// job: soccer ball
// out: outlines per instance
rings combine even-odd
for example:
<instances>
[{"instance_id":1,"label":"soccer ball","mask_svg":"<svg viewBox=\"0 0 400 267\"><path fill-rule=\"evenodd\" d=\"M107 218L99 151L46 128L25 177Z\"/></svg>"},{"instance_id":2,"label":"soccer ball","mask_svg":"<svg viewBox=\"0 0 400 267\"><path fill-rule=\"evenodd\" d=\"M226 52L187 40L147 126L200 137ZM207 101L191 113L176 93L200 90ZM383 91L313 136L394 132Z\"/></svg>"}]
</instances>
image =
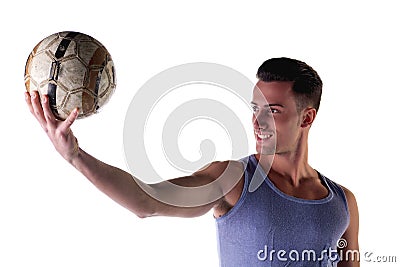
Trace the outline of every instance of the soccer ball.
<instances>
[{"instance_id":1,"label":"soccer ball","mask_svg":"<svg viewBox=\"0 0 400 267\"><path fill-rule=\"evenodd\" d=\"M52 111L56 118L64 121L74 108L79 107L79 113L78 118L86 117L96 113L106 104L114 92L116 87L116 80L114 64L110 54L104 46L98 41L92 37L82 33L70 31L65 31L50 35L38 43L30 54L26 62L24 79L26 88L28 92L34 90L38 91L40 96L47 94L49 98L49 103Z\"/></svg>"}]
</instances>

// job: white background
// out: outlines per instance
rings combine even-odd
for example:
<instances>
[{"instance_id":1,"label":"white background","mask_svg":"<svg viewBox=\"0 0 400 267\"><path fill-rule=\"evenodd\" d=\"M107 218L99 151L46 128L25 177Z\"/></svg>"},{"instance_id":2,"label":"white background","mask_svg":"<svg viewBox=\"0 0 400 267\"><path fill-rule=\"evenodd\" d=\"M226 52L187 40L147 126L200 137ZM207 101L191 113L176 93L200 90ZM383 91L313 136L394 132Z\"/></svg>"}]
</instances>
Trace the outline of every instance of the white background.
<instances>
[{"instance_id":1,"label":"white background","mask_svg":"<svg viewBox=\"0 0 400 267\"><path fill-rule=\"evenodd\" d=\"M400 262L398 246L399 235L398 198L399 174L398 170L399 148L398 106L400 45L398 27L400 23L396 1L312 1L181 1L143 1L139 4L132 1L54 1L39 0L35 1L12 1L1 7L1 96L0 253L0 266L218 266L214 224L211 213L197 219L153 218L141 220L107 198L56 153L41 128L28 111L23 98L24 87L23 76L26 58L35 44L52 33L67 30L80 31L94 36L106 46L112 55L116 65L118 83L116 93L101 113L76 123L73 128L83 148L101 160L126 170L123 152L122 134L125 113L136 90L155 74L175 65L198 61L213 62L226 65L239 71L254 80L257 68L267 58L279 56L291 57L306 61L318 71L324 82L324 89L320 112L311 131L310 142L310 163L327 176L349 188L357 197L360 213L360 247L363 252L372 252L376 255L395 255ZM362 262L364 266L396 266L388 263L383 264Z\"/></svg>"}]
</instances>

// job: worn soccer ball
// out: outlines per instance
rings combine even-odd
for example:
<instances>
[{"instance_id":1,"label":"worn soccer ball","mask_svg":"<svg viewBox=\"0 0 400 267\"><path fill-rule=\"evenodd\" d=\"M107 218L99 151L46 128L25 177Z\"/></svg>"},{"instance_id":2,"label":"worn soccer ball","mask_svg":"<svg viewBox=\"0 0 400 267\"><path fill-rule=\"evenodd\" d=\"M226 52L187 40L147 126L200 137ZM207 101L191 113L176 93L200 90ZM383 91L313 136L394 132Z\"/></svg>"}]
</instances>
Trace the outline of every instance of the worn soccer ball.
<instances>
[{"instance_id":1,"label":"worn soccer ball","mask_svg":"<svg viewBox=\"0 0 400 267\"><path fill-rule=\"evenodd\" d=\"M36 45L30 54L26 62L24 79L26 88L29 93L33 90L38 91L40 96L47 94L49 98L49 103L52 111L56 118L62 120L66 119L73 109L79 107L79 113L78 118L87 117L97 112L107 103L114 92L116 87L116 78L114 64L110 54L104 46L94 38L88 35L78 32L66 31L53 34L45 38Z\"/></svg>"}]
</instances>

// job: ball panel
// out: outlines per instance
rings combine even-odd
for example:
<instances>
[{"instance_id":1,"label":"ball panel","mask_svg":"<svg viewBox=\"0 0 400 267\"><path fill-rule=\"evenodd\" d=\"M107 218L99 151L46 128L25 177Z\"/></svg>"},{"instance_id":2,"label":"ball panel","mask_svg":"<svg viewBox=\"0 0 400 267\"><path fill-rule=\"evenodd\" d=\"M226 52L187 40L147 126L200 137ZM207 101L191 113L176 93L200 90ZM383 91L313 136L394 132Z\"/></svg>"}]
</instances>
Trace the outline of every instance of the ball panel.
<instances>
[{"instance_id":1,"label":"ball panel","mask_svg":"<svg viewBox=\"0 0 400 267\"><path fill-rule=\"evenodd\" d=\"M29 71L31 67L33 56L31 52L27 60L25 68L24 80L26 89L29 93L31 89L31 85L32 81Z\"/></svg>"},{"instance_id":2,"label":"ball panel","mask_svg":"<svg viewBox=\"0 0 400 267\"><path fill-rule=\"evenodd\" d=\"M54 58L61 60L65 58L75 57L77 48L76 47L76 42L72 41L66 44L62 44L63 39L58 39L57 41L53 43L49 46L47 51L51 52Z\"/></svg>"},{"instance_id":3,"label":"ball panel","mask_svg":"<svg viewBox=\"0 0 400 267\"><path fill-rule=\"evenodd\" d=\"M116 88L116 81L115 70L114 66L113 61L108 61L107 65L106 65L102 74L102 80L105 83L100 86L98 104L100 110L109 100L111 96L114 92ZM107 83L104 81L108 81Z\"/></svg>"},{"instance_id":4,"label":"ball panel","mask_svg":"<svg viewBox=\"0 0 400 267\"><path fill-rule=\"evenodd\" d=\"M57 41L58 37L59 38L57 34L53 34L42 40L36 45L32 51L33 55L36 56L37 54L45 52L48 48L48 46Z\"/></svg>"},{"instance_id":5,"label":"ball panel","mask_svg":"<svg viewBox=\"0 0 400 267\"><path fill-rule=\"evenodd\" d=\"M81 41L80 43L79 41L79 47L77 53L78 57L88 66L101 65L104 60L104 58L107 53L104 49L94 42L89 42L85 41L85 42Z\"/></svg>"},{"instance_id":6,"label":"ball panel","mask_svg":"<svg viewBox=\"0 0 400 267\"><path fill-rule=\"evenodd\" d=\"M55 108L59 109L60 108L64 107L66 100L67 102L67 97L69 93L69 91L65 88L63 84L59 82L57 82L56 96L55 95L56 99L57 99Z\"/></svg>"},{"instance_id":7,"label":"ball panel","mask_svg":"<svg viewBox=\"0 0 400 267\"><path fill-rule=\"evenodd\" d=\"M103 96L99 97L98 100L98 110L102 109L102 108L109 100L111 96L114 92L115 90L115 86L110 86L107 91L104 92Z\"/></svg>"},{"instance_id":8,"label":"ball panel","mask_svg":"<svg viewBox=\"0 0 400 267\"><path fill-rule=\"evenodd\" d=\"M41 84L49 79L50 71L52 66L51 64L53 61L51 57L49 57L48 53L40 53L33 57L30 63L30 70L29 75L30 73L30 78L37 82Z\"/></svg>"},{"instance_id":9,"label":"ball panel","mask_svg":"<svg viewBox=\"0 0 400 267\"><path fill-rule=\"evenodd\" d=\"M99 94L99 89L103 82L101 73L104 71L104 66L107 59L107 54L108 54L106 50L100 47L98 47L93 53L88 63L89 65L89 76L87 88L93 92L96 96Z\"/></svg>"},{"instance_id":10,"label":"ball panel","mask_svg":"<svg viewBox=\"0 0 400 267\"><path fill-rule=\"evenodd\" d=\"M76 57L72 58L65 59L60 61L60 69L58 79L59 83L60 82L69 90L74 90L80 88L85 82L88 70L86 66ZM72 74L74 75L69 75Z\"/></svg>"},{"instance_id":11,"label":"ball panel","mask_svg":"<svg viewBox=\"0 0 400 267\"><path fill-rule=\"evenodd\" d=\"M85 88L79 88L79 89L72 91L68 92L68 97L67 95L66 100L62 108L66 110L70 110L70 111L77 107L79 108L79 117L85 117L91 115L95 112L96 105L97 103L97 99L96 95L93 94L93 92Z\"/></svg>"},{"instance_id":12,"label":"ball panel","mask_svg":"<svg viewBox=\"0 0 400 267\"><path fill-rule=\"evenodd\" d=\"M97 100L97 96L93 94L94 93L90 90L82 90L81 92L81 96L82 104L81 102L82 108L82 116L85 116L95 112L95 107Z\"/></svg>"},{"instance_id":13,"label":"ball panel","mask_svg":"<svg viewBox=\"0 0 400 267\"><path fill-rule=\"evenodd\" d=\"M106 66L104 68L103 72L101 73L101 77L99 89L99 93L98 93L101 98L105 97L105 95L110 93L109 90L112 93L115 88L115 80L114 69L114 65L112 61L108 61Z\"/></svg>"},{"instance_id":14,"label":"ball panel","mask_svg":"<svg viewBox=\"0 0 400 267\"><path fill-rule=\"evenodd\" d=\"M79 115L77 116L81 116L82 112L83 112L81 102L81 94L82 93L78 92L75 94L68 93L66 97L62 107L60 109L67 117L73 109L77 107L79 108Z\"/></svg>"}]
</instances>

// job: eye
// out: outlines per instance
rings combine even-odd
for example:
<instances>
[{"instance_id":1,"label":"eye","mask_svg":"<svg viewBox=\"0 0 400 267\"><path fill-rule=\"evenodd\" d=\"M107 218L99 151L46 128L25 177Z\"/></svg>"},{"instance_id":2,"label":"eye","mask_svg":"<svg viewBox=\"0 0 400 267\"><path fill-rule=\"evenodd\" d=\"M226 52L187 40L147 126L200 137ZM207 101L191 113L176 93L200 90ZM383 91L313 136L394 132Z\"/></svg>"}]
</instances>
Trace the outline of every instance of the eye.
<instances>
[{"instance_id":1,"label":"eye","mask_svg":"<svg viewBox=\"0 0 400 267\"><path fill-rule=\"evenodd\" d=\"M281 112L277 109L273 108L271 108L270 111L270 113L274 113L273 114Z\"/></svg>"},{"instance_id":2,"label":"eye","mask_svg":"<svg viewBox=\"0 0 400 267\"><path fill-rule=\"evenodd\" d=\"M259 107L255 105L251 105L251 107L253 111L254 112L258 112L259 111Z\"/></svg>"}]
</instances>

